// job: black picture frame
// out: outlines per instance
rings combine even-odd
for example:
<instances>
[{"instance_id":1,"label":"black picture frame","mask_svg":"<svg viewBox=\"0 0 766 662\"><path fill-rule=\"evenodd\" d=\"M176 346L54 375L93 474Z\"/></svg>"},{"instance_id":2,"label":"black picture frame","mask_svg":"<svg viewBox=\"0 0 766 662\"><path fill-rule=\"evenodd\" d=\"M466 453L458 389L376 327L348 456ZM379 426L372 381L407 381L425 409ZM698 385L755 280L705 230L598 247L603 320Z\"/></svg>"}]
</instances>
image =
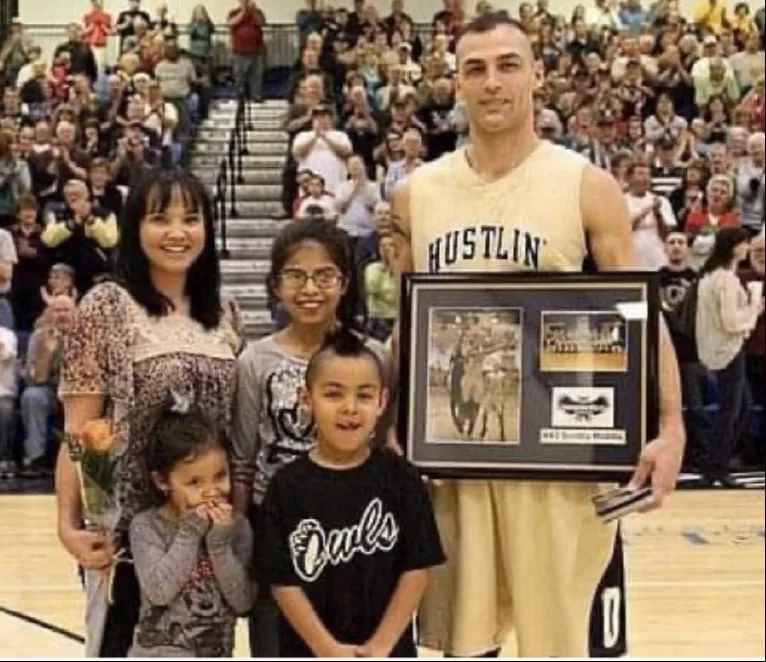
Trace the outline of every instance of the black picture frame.
<instances>
[{"instance_id":1,"label":"black picture frame","mask_svg":"<svg viewBox=\"0 0 766 662\"><path fill-rule=\"evenodd\" d=\"M623 482L631 476L644 445L657 435L659 419L659 283L656 273L623 271L594 273L498 273L406 274L402 280L400 311L398 434L410 462L432 478L492 478Z\"/></svg>"}]
</instances>

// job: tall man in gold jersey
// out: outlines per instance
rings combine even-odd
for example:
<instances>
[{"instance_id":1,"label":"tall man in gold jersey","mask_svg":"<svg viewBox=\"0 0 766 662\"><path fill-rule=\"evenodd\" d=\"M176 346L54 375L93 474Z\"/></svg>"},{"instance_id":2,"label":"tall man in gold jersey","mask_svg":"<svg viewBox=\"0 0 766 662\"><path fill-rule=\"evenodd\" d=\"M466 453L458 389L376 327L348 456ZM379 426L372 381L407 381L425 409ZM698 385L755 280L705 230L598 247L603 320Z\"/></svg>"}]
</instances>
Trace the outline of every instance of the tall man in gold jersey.
<instances>
[{"instance_id":1,"label":"tall man in gold jersey","mask_svg":"<svg viewBox=\"0 0 766 662\"><path fill-rule=\"evenodd\" d=\"M399 248L399 268L421 272L535 270L544 271L578 271L589 253L600 270L630 269L634 264L629 218L621 190L613 178L575 153L537 138L533 126L533 93L538 84L530 42L520 26L503 12L485 14L467 25L457 44L458 94L465 106L471 136L467 146L415 170L394 192L394 210L403 239ZM426 597L420 616L421 643L455 656L492 656L514 630L520 656L620 655L624 634L621 549L616 526L599 522L590 499L597 488L589 484L523 481L451 480L433 484L434 507L449 560ZM684 447L678 370L672 344L663 325L660 350L661 418L658 438L646 445L632 481L635 485L652 484L655 507L674 489ZM604 576L615 561L619 566L616 581Z\"/></svg>"}]
</instances>

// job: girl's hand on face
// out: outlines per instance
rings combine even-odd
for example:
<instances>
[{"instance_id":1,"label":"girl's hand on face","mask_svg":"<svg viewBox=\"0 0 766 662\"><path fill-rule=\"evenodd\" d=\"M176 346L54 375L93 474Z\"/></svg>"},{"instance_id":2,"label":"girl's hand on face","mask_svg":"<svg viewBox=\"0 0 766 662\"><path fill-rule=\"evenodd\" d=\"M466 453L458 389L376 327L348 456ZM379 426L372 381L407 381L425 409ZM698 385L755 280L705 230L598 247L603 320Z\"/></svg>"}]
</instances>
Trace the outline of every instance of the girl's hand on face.
<instances>
[{"instance_id":1,"label":"girl's hand on face","mask_svg":"<svg viewBox=\"0 0 766 662\"><path fill-rule=\"evenodd\" d=\"M213 525L224 526L228 526L232 523L233 517L233 512L231 504L223 502L211 504L209 510L210 520Z\"/></svg>"}]
</instances>

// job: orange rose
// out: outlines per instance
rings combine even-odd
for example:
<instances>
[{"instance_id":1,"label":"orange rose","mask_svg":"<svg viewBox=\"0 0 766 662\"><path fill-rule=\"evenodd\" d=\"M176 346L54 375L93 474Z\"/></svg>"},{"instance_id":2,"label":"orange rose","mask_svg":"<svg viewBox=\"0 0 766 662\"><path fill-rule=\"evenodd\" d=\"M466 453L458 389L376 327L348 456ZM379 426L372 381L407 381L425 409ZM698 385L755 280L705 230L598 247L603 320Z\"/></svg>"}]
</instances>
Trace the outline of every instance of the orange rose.
<instances>
[{"instance_id":1,"label":"orange rose","mask_svg":"<svg viewBox=\"0 0 766 662\"><path fill-rule=\"evenodd\" d=\"M80 436L84 445L87 450L95 452L107 452L113 444L114 438L110 421L102 418L87 422L83 428Z\"/></svg>"}]
</instances>

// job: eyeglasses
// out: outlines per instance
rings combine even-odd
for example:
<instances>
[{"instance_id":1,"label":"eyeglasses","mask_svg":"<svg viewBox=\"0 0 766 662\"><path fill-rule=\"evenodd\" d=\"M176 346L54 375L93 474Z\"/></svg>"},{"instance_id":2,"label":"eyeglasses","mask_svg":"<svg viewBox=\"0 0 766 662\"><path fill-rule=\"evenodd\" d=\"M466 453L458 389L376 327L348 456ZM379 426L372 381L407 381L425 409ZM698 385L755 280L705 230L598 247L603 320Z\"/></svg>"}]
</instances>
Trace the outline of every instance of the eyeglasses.
<instances>
[{"instance_id":1,"label":"eyeglasses","mask_svg":"<svg viewBox=\"0 0 766 662\"><path fill-rule=\"evenodd\" d=\"M325 290L333 289L341 283L344 279L343 275L336 269L328 267L310 273L301 269L285 269L279 275L279 280L283 286L294 289L299 289L305 287L310 278L317 288Z\"/></svg>"}]
</instances>

